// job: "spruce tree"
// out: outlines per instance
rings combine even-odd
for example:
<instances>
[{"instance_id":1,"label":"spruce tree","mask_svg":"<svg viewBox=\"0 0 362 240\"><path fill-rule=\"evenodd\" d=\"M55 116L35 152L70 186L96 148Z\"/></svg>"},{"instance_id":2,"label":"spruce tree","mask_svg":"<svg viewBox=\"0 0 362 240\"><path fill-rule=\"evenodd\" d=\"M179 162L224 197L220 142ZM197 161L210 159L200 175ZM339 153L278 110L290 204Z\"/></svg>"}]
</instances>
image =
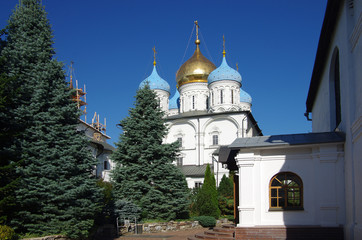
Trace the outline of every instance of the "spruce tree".
<instances>
[{"instance_id":1,"label":"spruce tree","mask_svg":"<svg viewBox=\"0 0 362 240\"><path fill-rule=\"evenodd\" d=\"M166 144L162 142L167 133L167 129L164 118L164 114L159 108L155 93L151 89L147 83L145 86L137 91L136 97L135 106L129 110L129 116L119 122L124 132L120 136L117 148L111 159L116 162L116 166L112 173L112 178L114 182L115 195L116 199L132 202L139 206L142 210L142 216L149 219L167 219L185 218L188 214L188 190L185 178L176 166L172 163L175 159L178 153L178 143Z\"/></svg>"},{"instance_id":2,"label":"spruce tree","mask_svg":"<svg viewBox=\"0 0 362 240\"><path fill-rule=\"evenodd\" d=\"M229 178L224 174L220 182L218 189L218 198L219 208L221 212L221 215L233 215L234 208L233 189L233 183L231 179Z\"/></svg>"},{"instance_id":3,"label":"spruce tree","mask_svg":"<svg viewBox=\"0 0 362 240\"><path fill-rule=\"evenodd\" d=\"M85 238L93 225L95 215L99 210L100 189L96 185L96 179L92 174L95 161L87 147L88 143L83 133L76 131L80 113L71 99L72 92L66 82L62 64L54 59L53 38L51 28L44 9L39 0L22 0L11 16L3 33L6 43L0 52L5 61L4 70L8 76L16 78L13 84L15 89L20 89L14 101L16 107L10 110L20 126L18 135L16 139L20 147L15 143L13 147L17 150L22 160L21 167L17 168L21 177L19 187L16 191L16 200L20 207L11 224L18 231L41 235L62 233L74 238Z\"/></svg>"},{"instance_id":4,"label":"spruce tree","mask_svg":"<svg viewBox=\"0 0 362 240\"><path fill-rule=\"evenodd\" d=\"M17 208L15 198L15 191L19 180L19 176L16 172L16 168L19 163L19 158L10 148L12 143L13 143L17 133L16 121L12 116L10 110L14 107L13 103L13 99L16 93L16 89L12 89L11 83L14 79L7 77L3 69L3 58L0 58L0 225L8 225L12 219L14 212Z\"/></svg>"},{"instance_id":5,"label":"spruce tree","mask_svg":"<svg viewBox=\"0 0 362 240\"><path fill-rule=\"evenodd\" d=\"M218 207L217 191L216 187L216 183L214 175L211 171L209 164L208 164L205 171L204 183L199 191L196 199L195 208L199 216L212 216L218 219L220 215L220 211Z\"/></svg>"}]
</instances>

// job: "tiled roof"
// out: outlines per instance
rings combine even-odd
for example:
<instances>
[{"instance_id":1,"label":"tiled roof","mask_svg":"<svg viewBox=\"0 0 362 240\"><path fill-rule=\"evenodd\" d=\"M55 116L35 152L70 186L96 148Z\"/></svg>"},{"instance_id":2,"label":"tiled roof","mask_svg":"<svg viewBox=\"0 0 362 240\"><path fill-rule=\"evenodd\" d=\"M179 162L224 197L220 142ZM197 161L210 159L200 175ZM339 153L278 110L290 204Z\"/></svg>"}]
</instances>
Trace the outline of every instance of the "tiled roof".
<instances>
[{"instance_id":1,"label":"tiled roof","mask_svg":"<svg viewBox=\"0 0 362 240\"><path fill-rule=\"evenodd\" d=\"M204 176L206 169L207 165L202 165L198 166L192 165L185 165L181 166L177 166L186 177L204 177ZM213 168L211 164L211 169Z\"/></svg>"}]
</instances>

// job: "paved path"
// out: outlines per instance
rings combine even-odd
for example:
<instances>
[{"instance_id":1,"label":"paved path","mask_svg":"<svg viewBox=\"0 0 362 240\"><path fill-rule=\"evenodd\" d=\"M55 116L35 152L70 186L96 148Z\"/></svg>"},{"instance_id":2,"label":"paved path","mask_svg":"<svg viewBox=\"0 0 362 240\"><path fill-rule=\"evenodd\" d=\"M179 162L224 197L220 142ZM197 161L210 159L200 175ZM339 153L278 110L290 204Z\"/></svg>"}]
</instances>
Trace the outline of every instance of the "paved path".
<instances>
[{"instance_id":1,"label":"paved path","mask_svg":"<svg viewBox=\"0 0 362 240\"><path fill-rule=\"evenodd\" d=\"M192 229L176 231L167 232L155 233L146 233L138 235L128 235L122 236L113 240L185 240L189 237L193 236L197 233L202 233L208 229L209 228L199 228L197 229Z\"/></svg>"}]
</instances>

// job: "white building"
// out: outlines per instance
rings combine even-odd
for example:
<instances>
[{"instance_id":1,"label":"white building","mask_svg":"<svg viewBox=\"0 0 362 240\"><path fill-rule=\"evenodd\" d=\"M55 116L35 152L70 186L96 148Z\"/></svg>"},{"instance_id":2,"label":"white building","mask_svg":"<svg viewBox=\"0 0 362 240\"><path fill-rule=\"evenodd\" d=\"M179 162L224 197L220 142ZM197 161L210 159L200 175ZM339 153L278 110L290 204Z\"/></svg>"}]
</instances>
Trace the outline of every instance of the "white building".
<instances>
[{"instance_id":1,"label":"white building","mask_svg":"<svg viewBox=\"0 0 362 240\"><path fill-rule=\"evenodd\" d=\"M196 48L193 56L184 63L177 72L176 76L177 86L174 96L170 99L170 85L158 75L155 61L152 74L140 83L141 88L147 81L159 99L161 109L166 113L166 120L169 127L168 135L164 141L168 143L179 141L181 148L181 152L175 164L177 164L185 175L189 188L198 187L202 184L207 163L213 167L217 184L225 173L227 176L229 171L221 166L213 155L219 146L229 144L238 137L250 137L262 134L251 113L251 96L241 88L242 76L227 64L224 49L222 63L218 68L202 54L199 47L200 43L197 32L196 41Z\"/></svg>"},{"instance_id":2,"label":"white building","mask_svg":"<svg viewBox=\"0 0 362 240\"><path fill-rule=\"evenodd\" d=\"M69 79L69 84L70 88L74 90L74 94L71 99L76 103L78 108L84 115L84 120L79 119L79 123L77 126L77 131L82 132L89 140L88 148L91 152L93 157L98 161L95 167L94 175L99 178L101 178L105 181L110 181L110 172L113 167L114 163L111 161L110 156L115 149L115 148L106 142L111 138L106 134L106 127L105 123L101 124L99 120L99 116L95 113L91 123L87 123L86 118L87 111L86 110L87 103L86 102L86 98L85 85L83 89L78 87L78 82L76 79L76 85L74 89L73 82L73 61L70 66Z\"/></svg>"},{"instance_id":3,"label":"white building","mask_svg":"<svg viewBox=\"0 0 362 240\"><path fill-rule=\"evenodd\" d=\"M362 51L360 37L362 30L362 0L329 0L322 28L306 105L306 117L312 121L313 133L254 137L235 140L231 145L219 149L219 160L238 172L238 178L235 183L239 190L236 197L237 217L236 239L254 239L276 237L284 239L362 239L362 126Z\"/></svg>"},{"instance_id":4,"label":"white building","mask_svg":"<svg viewBox=\"0 0 362 240\"><path fill-rule=\"evenodd\" d=\"M88 139L89 137L89 143L88 147L91 152L93 157L97 159L97 164L95 167L95 174L98 178L102 178L105 181L110 181L110 172L114 165L110 158L111 154L115 149L114 147L107 143L107 140L111 138L103 132L96 124L89 124L79 118L79 123L77 129L77 131L83 132Z\"/></svg>"}]
</instances>

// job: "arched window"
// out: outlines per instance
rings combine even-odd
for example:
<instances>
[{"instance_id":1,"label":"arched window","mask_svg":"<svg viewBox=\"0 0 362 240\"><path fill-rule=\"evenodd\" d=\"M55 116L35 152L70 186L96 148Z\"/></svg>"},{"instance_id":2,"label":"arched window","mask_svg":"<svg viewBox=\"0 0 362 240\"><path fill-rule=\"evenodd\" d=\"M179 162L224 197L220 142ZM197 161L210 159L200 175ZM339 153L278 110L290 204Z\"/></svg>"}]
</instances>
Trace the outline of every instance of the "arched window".
<instances>
[{"instance_id":1,"label":"arched window","mask_svg":"<svg viewBox=\"0 0 362 240\"><path fill-rule=\"evenodd\" d=\"M216 135L212 135L212 145L218 145L219 143L219 136L215 134Z\"/></svg>"},{"instance_id":2,"label":"arched window","mask_svg":"<svg viewBox=\"0 0 362 240\"><path fill-rule=\"evenodd\" d=\"M234 104L234 91L235 90L231 89L231 103Z\"/></svg>"},{"instance_id":3,"label":"arched window","mask_svg":"<svg viewBox=\"0 0 362 240\"><path fill-rule=\"evenodd\" d=\"M183 164L183 157L177 157L176 161L176 165L178 166L182 166Z\"/></svg>"},{"instance_id":4,"label":"arched window","mask_svg":"<svg viewBox=\"0 0 362 240\"><path fill-rule=\"evenodd\" d=\"M182 144L183 142L182 137L177 137L177 142L179 143L179 147L182 148L183 147Z\"/></svg>"},{"instance_id":5,"label":"arched window","mask_svg":"<svg viewBox=\"0 0 362 240\"><path fill-rule=\"evenodd\" d=\"M104 167L103 165L104 169L105 170L109 170L109 166L108 161L104 161Z\"/></svg>"},{"instance_id":6,"label":"arched window","mask_svg":"<svg viewBox=\"0 0 362 240\"><path fill-rule=\"evenodd\" d=\"M220 104L223 104L223 90L220 90Z\"/></svg>"},{"instance_id":7,"label":"arched window","mask_svg":"<svg viewBox=\"0 0 362 240\"><path fill-rule=\"evenodd\" d=\"M330 87L329 85L330 93L330 113L331 131L334 131L339 125L341 121L341 106L340 85L340 71L339 56L339 52L338 48L335 48L332 59L330 67Z\"/></svg>"},{"instance_id":8,"label":"arched window","mask_svg":"<svg viewBox=\"0 0 362 240\"><path fill-rule=\"evenodd\" d=\"M301 178L295 174L291 172L282 172L275 175L270 181L269 188L270 210L303 210L303 184Z\"/></svg>"}]
</instances>

